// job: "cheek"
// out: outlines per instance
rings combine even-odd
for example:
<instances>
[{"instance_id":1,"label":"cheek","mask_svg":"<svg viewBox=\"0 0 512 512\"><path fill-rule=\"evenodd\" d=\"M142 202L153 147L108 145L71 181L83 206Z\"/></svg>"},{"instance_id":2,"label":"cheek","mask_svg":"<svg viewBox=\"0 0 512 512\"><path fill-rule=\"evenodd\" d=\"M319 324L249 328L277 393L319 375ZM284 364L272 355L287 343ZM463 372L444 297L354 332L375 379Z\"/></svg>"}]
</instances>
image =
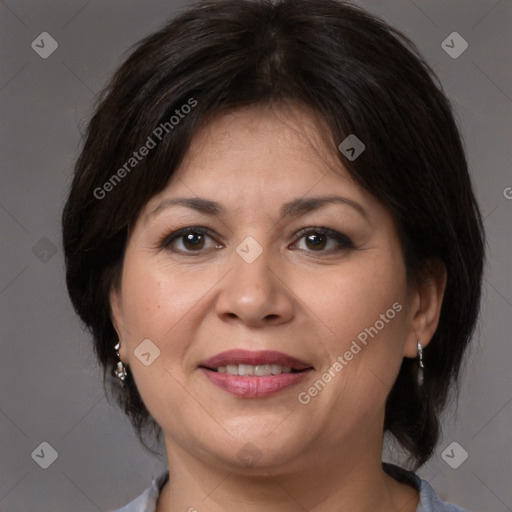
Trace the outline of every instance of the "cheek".
<instances>
[{"instance_id":1,"label":"cheek","mask_svg":"<svg viewBox=\"0 0 512 512\"><path fill-rule=\"evenodd\" d=\"M322 286L311 287L309 303L324 325L328 327L327 336L323 337L323 344L328 355L324 372L341 356L343 369L336 373L335 383L332 389L337 388L336 399L344 403L348 400L347 395L355 399L349 408L357 407L360 398L372 396L376 402L382 401L394 382L403 357L403 343L405 339L407 323L405 309L406 291L405 268L401 261L400 255L390 251L388 257L370 258L363 263L361 260L322 281Z\"/></svg>"},{"instance_id":2,"label":"cheek","mask_svg":"<svg viewBox=\"0 0 512 512\"><path fill-rule=\"evenodd\" d=\"M163 343L165 339L172 336L172 331L179 329L186 324L187 315L193 313L194 305L199 305L201 299L211 287L210 280L214 282L212 276L202 273L200 280L197 273L180 271L165 264L153 263L135 257L126 261L123 282L123 304L125 315L125 320L130 327L130 331L140 337L147 337Z\"/></svg>"},{"instance_id":3,"label":"cheek","mask_svg":"<svg viewBox=\"0 0 512 512\"><path fill-rule=\"evenodd\" d=\"M405 269L400 265L394 262L389 258L376 261L358 262L340 269L339 272L329 272L323 279L310 281L302 293L308 297L308 303L318 316L330 330L334 337L345 339L355 337L358 333L371 326L379 319L381 314L385 315L388 310L392 310L388 316L397 317L392 307L395 302L402 304L405 298ZM388 322L387 327L398 322Z\"/></svg>"},{"instance_id":4,"label":"cheek","mask_svg":"<svg viewBox=\"0 0 512 512\"><path fill-rule=\"evenodd\" d=\"M139 392L145 405L158 424L172 426L171 431L180 431L178 418L183 417L184 412L180 412L185 407L191 407L190 395L186 392L182 384L184 378L181 364L186 357L191 331L194 327L193 316L193 308L209 288L204 286L201 280L179 272L164 265L153 264L139 254L135 253L125 260L122 288L123 298L123 314L127 335L127 343L129 350L129 365ZM136 351L141 341L150 339L159 349L159 354L150 365L146 366L137 358Z\"/></svg>"}]
</instances>

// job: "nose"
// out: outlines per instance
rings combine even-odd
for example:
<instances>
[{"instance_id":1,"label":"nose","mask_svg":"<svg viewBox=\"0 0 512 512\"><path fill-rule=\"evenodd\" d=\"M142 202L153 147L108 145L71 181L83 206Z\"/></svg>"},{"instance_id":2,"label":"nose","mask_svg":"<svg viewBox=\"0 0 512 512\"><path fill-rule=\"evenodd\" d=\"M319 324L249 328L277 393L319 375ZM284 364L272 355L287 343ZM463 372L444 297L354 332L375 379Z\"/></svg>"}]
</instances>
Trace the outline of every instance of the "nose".
<instances>
[{"instance_id":1,"label":"nose","mask_svg":"<svg viewBox=\"0 0 512 512\"><path fill-rule=\"evenodd\" d=\"M270 257L270 249L264 249L258 258L251 262L247 262L234 251L232 260L234 266L222 282L222 286L218 294L215 307L217 315L224 321L233 322L240 322L250 327L262 327L268 325L275 326L289 322L294 316L294 307L293 292L285 282L284 273L279 271L279 266L275 260Z\"/></svg>"}]
</instances>

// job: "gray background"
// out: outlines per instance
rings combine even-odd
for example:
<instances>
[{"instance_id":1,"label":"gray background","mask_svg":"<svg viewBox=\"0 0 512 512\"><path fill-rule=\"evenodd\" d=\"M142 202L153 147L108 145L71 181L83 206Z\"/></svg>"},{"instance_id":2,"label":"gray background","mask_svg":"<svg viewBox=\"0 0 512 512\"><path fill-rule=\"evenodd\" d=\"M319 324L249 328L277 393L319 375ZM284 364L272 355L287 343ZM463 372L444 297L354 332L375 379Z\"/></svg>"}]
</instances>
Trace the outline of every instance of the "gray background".
<instances>
[{"instance_id":1,"label":"gray background","mask_svg":"<svg viewBox=\"0 0 512 512\"><path fill-rule=\"evenodd\" d=\"M1 38L0 110L1 122L0 228L2 238L0 260L1 355L0 362L0 512L13 512L73 510L77 512L104 511L127 503L147 487L151 479L165 469L165 458L154 458L140 447L127 420L103 395L100 372L93 355L90 341L74 315L66 294L59 228L60 215L74 162L81 144L80 130L89 116L94 97L119 63L126 48L156 29L185 2L73 0L12 0L0 2ZM488 256L481 321L462 384L459 405L446 413L442 440L432 460L419 473L429 480L443 498L447 498L472 511L512 511L512 446L511 323L512 310L510 217L512 208L511 143L512 78L511 67L512 1L487 0L455 1L369 0L360 3L409 35L441 78L445 91L454 103L465 140L472 174L488 233ZM58 42L58 49L46 59L41 58L30 45L45 30ZM455 30L470 44L467 50L455 60L440 45ZM48 442L59 456L48 469L42 469L31 455L42 442ZM440 455L455 440L470 456L455 470ZM461 447L448 452L454 461L461 460Z\"/></svg>"}]
</instances>

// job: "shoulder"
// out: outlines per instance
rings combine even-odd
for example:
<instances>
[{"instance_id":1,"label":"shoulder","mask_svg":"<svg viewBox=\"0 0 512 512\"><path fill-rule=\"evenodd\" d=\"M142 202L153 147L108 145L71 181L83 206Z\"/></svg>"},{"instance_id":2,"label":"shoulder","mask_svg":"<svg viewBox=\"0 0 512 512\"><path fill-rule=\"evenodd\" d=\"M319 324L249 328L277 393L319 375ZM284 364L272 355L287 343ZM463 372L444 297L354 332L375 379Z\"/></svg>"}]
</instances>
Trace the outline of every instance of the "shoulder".
<instances>
[{"instance_id":1,"label":"shoulder","mask_svg":"<svg viewBox=\"0 0 512 512\"><path fill-rule=\"evenodd\" d=\"M413 486L419 491L420 499L416 512L468 512L452 503L442 501L432 487L427 481L422 479L412 472L391 464L383 463L383 468L387 474L399 481Z\"/></svg>"},{"instance_id":2,"label":"shoulder","mask_svg":"<svg viewBox=\"0 0 512 512\"><path fill-rule=\"evenodd\" d=\"M424 480L421 480L420 499L420 505L416 512L468 512L452 503L442 501L428 482Z\"/></svg>"},{"instance_id":3,"label":"shoulder","mask_svg":"<svg viewBox=\"0 0 512 512\"><path fill-rule=\"evenodd\" d=\"M152 480L151 486L135 499L121 508L110 511L111 512L155 512L159 495L162 488L168 480L169 472L167 471Z\"/></svg>"},{"instance_id":4,"label":"shoulder","mask_svg":"<svg viewBox=\"0 0 512 512\"><path fill-rule=\"evenodd\" d=\"M432 487L427 481L420 478L412 472L391 464L383 463L384 470L391 476L399 481L413 486L420 492L420 502L416 512L468 512L454 504L442 501ZM155 512L156 506L160 491L167 481L169 476L168 470L153 480L150 487L134 500L123 507L109 512Z\"/></svg>"}]
</instances>

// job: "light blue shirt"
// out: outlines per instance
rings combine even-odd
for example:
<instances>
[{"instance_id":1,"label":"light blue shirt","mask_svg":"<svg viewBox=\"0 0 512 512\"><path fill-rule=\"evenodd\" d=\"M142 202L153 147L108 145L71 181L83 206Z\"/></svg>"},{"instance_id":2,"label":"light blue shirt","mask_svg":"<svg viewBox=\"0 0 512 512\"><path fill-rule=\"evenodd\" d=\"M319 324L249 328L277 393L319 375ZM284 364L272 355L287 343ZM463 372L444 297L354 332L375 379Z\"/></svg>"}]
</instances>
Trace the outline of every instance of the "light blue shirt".
<instances>
[{"instance_id":1,"label":"light blue shirt","mask_svg":"<svg viewBox=\"0 0 512 512\"><path fill-rule=\"evenodd\" d=\"M420 494L420 501L415 512L468 512L463 509L453 504L442 501L428 482L419 478L416 474L394 465L384 463L383 468L388 474L400 482L408 484L412 486L418 490ZM123 507L110 512L155 512L156 508L156 504L161 490L168 480L169 472L166 471L152 481L151 487L145 490L141 495L131 502Z\"/></svg>"}]
</instances>

